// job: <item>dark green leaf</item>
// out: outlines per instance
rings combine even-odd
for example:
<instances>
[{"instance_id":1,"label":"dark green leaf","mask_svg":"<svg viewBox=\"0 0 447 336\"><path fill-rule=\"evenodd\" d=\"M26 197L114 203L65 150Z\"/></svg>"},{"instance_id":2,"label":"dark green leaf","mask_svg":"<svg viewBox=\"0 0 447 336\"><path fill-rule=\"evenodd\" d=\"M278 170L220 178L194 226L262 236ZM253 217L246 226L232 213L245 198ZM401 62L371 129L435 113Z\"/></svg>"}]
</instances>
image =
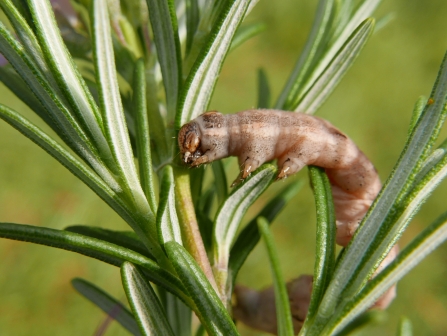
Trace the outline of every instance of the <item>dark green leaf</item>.
<instances>
[{"instance_id":1,"label":"dark green leaf","mask_svg":"<svg viewBox=\"0 0 447 336\"><path fill-rule=\"evenodd\" d=\"M304 95L295 110L301 112L312 114L321 106L338 84L341 79L352 65L368 40L372 33L374 28L374 19L368 19L363 21L351 35L333 58L327 67Z\"/></svg>"},{"instance_id":2,"label":"dark green leaf","mask_svg":"<svg viewBox=\"0 0 447 336\"><path fill-rule=\"evenodd\" d=\"M230 49L230 51L232 51L253 37L257 35L266 30L266 25L263 23L253 23L244 26L240 26L236 32L236 33L233 39Z\"/></svg>"},{"instance_id":3,"label":"dark green leaf","mask_svg":"<svg viewBox=\"0 0 447 336\"><path fill-rule=\"evenodd\" d=\"M135 69L133 89L133 108L136 124L136 141L137 148L140 178L142 186L152 211L155 215L157 211L157 203L155 195L154 177L153 176L150 142L150 133L147 113L146 94L146 83L144 62L141 58L135 65Z\"/></svg>"},{"instance_id":4,"label":"dark green leaf","mask_svg":"<svg viewBox=\"0 0 447 336\"><path fill-rule=\"evenodd\" d=\"M269 222L263 217L259 217L257 221L260 234L265 244L267 251L273 280L275 296L276 315L278 327L277 331L279 336L294 336L294 331L290 306L289 299L284 278L281 271L276 247L274 243L273 237L269 229Z\"/></svg>"},{"instance_id":5,"label":"dark green leaf","mask_svg":"<svg viewBox=\"0 0 447 336\"><path fill-rule=\"evenodd\" d=\"M312 28L305 46L286 84L281 93L275 106L276 108L286 110L294 110L297 104L299 93L302 89L303 81L307 75L316 53L324 36L327 32L331 17L334 0L321 0L319 3Z\"/></svg>"},{"instance_id":6,"label":"dark green leaf","mask_svg":"<svg viewBox=\"0 0 447 336\"><path fill-rule=\"evenodd\" d=\"M317 225L316 236L316 257L314 271L311 300L305 322L302 328L303 336L312 324L315 315L328 285L331 280L335 265L335 244L336 228L334 207L331 188L329 180L324 171L324 169L311 166L309 167L311 182L314 192L316 208Z\"/></svg>"},{"instance_id":7,"label":"dark green leaf","mask_svg":"<svg viewBox=\"0 0 447 336\"><path fill-rule=\"evenodd\" d=\"M264 69L260 68L258 71L258 102L257 104L258 108L269 108L270 106L271 95L270 91L270 87L268 81L267 75Z\"/></svg>"},{"instance_id":8,"label":"dark green leaf","mask_svg":"<svg viewBox=\"0 0 447 336\"><path fill-rule=\"evenodd\" d=\"M158 60L160 64L166 96L169 120L172 120L177 107L177 102L180 90L182 79L182 70L180 42L179 41L177 20L175 10L175 5L173 0L146 0L148 5L151 25L154 35L154 39L157 51Z\"/></svg>"},{"instance_id":9,"label":"dark green leaf","mask_svg":"<svg viewBox=\"0 0 447 336\"><path fill-rule=\"evenodd\" d=\"M241 267L250 253L259 241L260 237L257 222L257 217L265 217L270 224L287 204L298 192L304 184L302 180L299 180L298 182L290 184L282 189L278 193L245 227L238 236L230 251L229 269L231 270L232 282L234 282Z\"/></svg>"},{"instance_id":10,"label":"dark green leaf","mask_svg":"<svg viewBox=\"0 0 447 336\"><path fill-rule=\"evenodd\" d=\"M167 253L187 291L197 307L197 313L202 323L205 327L209 335L226 335L224 336L238 335L236 328L217 294L196 262L182 246L172 240L164 246Z\"/></svg>"},{"instance_id":11,"label":"dark green leaf","mask_svg":"<svg viewBox=\"0 0 447 336\"><path fill-rule=\"evenodd\" d=\"M87 281L79 278L74 278L71 282L74 288L82 295L102 310L109 316L119 323L132 334L137 336L141 335L137 324L131 312L120 302L98 287Z\"/></svg>"},{"instance_id":12,"label":"dark green leaf","mask_svg":"<svg viewBox=\"0 0 447 336\"><path fill-rule=\"evenodd\" d=\"M186 48L186 54L189 54L197 29L200 19L200 15L198 3L198 0L185 0L186 8L186 27L187 31Z\"/></svg>"},{"instance_id":13,"label":"dark green leaf","mask_svg":"<svg viewBox=\"0 0 447 336\"><path fill-rule=\"evenodd\" d=\"M212 166L214 177L214 182L216 189L217 196L219 205L223 203L223 201L227 198L228 194L227 180L226 177L224 166L223 167L222 161L215 161L211 164Z\"/></svg>"},{"instance_id":14,"label":"dark green leaf","mask_svg":"<svg viewBox=\"0 0 447 336\"><path fill-rule=\"evenodd\" d=\"M174 336L163 309L154 291L141 272L132 264L128 262L124 262L121 269L122 282L130 305L141 332L142 335L147 335Z\"/></svg>"},{"instance_id":15,"label":"dark green leaf","mask_svg":"<svg viewBox=\"0 0 447 336\"><path fill-rule=\"evenodd\" d=\"M132 250L149 258L154 260L154 256L151 255L145 245L141 241L136 233L132 231L118 231L110 230L92 226L77 225L73 226L69 226L63 230L76 233L86 236L94 238L101 240Z\"/></svg>"},{"instance_id":16,"label":"dark green leaf","mask_svg":"<svg viewBox=\"0 0 447 336\"><path fill-rule=\"evenodd\" d=\"M175 202L174 176L172 167L168 165L164 168L160 191L160 201L157 216L157 229L159 242L163 245L170 241L175 241L182 245L182 240L179 221L176 211Z\"/></svg>"},{"instance_id":17,"label":"dark green leaf","mask_svg":"<svg viewBox=\"0 0 447 336\"><path fill-rule=\"evenodd\" d=\"M92 238L75 233L47 228L25 225L9 223L0 223L0 237L16 240L30 242L38 244L45 245L71 251L91 257L118 267L125 261L131 262L144 268L146 278L178 296L190 305L191 301L184 294L185 289L180 281L174 276L159 266L153 261L138 253L120 246L109 243L98 239Z\"/></svg>"},{"instance_id":18,"label":"dark green leaf","mask_svg":"<svg viewBox=\"0 0 447 336\"><path fill-rule=\"evenodd\" d=\"M343 328L356 317L374 304L381 295L410 271L439 246L447 240L447 211L425 229L403 249L391 263L375 277L352 299L348 303L340 314L335 314L331 315L331 320L328 324L323 335L333 335Z\"/></svg>"}]
</instances>

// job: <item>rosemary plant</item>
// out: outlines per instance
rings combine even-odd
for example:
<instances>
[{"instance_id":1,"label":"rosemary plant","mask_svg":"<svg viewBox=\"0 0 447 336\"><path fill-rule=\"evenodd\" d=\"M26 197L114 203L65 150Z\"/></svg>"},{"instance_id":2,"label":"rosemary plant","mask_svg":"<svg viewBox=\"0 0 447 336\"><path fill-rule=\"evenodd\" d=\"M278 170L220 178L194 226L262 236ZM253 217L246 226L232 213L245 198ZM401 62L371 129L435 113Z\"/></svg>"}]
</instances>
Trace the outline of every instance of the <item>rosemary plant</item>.
<instances>
[{"instance_id":1,"label":"rosemary plant","mask_svg":"<svg viewBox=\"0 0 447 336\"><path fill-rule=\"evenodd\" d=\"M274 283L279 335L294 335L292 319L284 281L278 263L277 252L269 225L300 188L300 181L287 185L240 231L241 221L246 212L275 179L276 167L266 163L229 193L225 169L220 161L212 164L214 183L204 188L204 168L188 169L179 161L176 134L182 125L207 110L223 64L228 53L264 29L262 24L243 24L244 20L258 0L149 0L145 1L89 0L60 1L56 15L49 0L0 0L0 6L9 22L0 22L0 52L6 60L0 68L0 80L38 115L58 137L53 137L2 102L0 106L0 117L43 149L83 182L126 222L132 231L121 232L79 225L60 230L13 223L0 223L0 237L36 243L79 253L121 268L122 283L131 309L88 281L77 278L72 281L76 290L107 313L134 335L192 335L192 315L201 320L195 335L238 335L238 328L232 319L230 299L239 270L260 239L266 244ZM433 149L446 114L447 90L447 62L445 58L430 96L416 103L407 141L391 175L348 246L337 258L335 251L335 224L330 186L323 170L311 166L310 173L317 210L317 242L313 289L309 309L299 335L332 335L346 334L369 320L368 310L382 294L447 239L447 213L443 214L408 244L391 264L370 281L370 276L400 237L417 211L447 173L447 141ZM275 103L270 105L270 87L264 71L260 70L258 106L315 114L352 64L374 31L373 13L381 0L320 0L306 45ZM221 251L224 267L214 268L213 251ZM402 336L411 334L409 321L404 319L400 328ZM214 214L211 205L215 198L219 206Z\"/></svg>"}]
</instances>

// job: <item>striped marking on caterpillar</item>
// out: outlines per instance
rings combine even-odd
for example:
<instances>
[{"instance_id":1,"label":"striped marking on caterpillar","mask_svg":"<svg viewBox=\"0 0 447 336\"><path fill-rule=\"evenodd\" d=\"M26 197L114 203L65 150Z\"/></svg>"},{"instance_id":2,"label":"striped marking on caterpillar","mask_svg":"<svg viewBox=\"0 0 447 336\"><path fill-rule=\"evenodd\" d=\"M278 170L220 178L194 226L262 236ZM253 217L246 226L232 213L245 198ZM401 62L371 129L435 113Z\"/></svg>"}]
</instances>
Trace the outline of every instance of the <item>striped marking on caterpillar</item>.
<instances>
[{"instance_id":1,"label":"striped marking on caterpillar","mask_svg":"<svg viewBox=\"0 0 447 336\"><path fill-rule=\"evenodd\" d=\"M301 113L265 109L261 110L252 109L233 114L225 115L215 111L207 112L186 124L179 130L178 141L184 162L193 167L231 156L238 156L241 172L233 184L239 183L265 162L276 159L279 170L277 179L283 179L298 172L306 165L314 165L324 168L331 184L336 215L337 233L336 240L339 245L347 246L360 222L370 207L381 188L381 183L376 170L371 162L349 137L328 122L320 118ZM393 299L395 290L393 288L374 305L384 309ZM381 266L395 258L397 251L395 246ZM238 307L243 304L243 296L239 296ZM266 316L257 315L256 319L264 320ZM262 315L261 308L257 306L257 312ZM250 321L245 320L246 324L253 325ZM247 301L245 307L250 307Z\"/></svg>"}]
</instances>

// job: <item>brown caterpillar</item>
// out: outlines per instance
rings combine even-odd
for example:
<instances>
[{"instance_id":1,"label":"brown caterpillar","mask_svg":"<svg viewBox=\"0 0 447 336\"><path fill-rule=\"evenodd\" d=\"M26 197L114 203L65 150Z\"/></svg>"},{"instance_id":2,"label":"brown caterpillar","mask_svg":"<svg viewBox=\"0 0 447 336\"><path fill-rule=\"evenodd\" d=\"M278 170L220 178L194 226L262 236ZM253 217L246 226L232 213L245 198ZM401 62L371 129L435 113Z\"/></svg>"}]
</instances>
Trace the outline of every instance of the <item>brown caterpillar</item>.
<instances>
[{"instance_id":1,"label":"brown caterpillar","mask_svg":"<svg viewBox=\"0 0 447 336\"><path fill-rule=\"evenodd\" d=\"M204 114L184 125L179 132L178 142L185 163L195 166L231 156L237 156L241 169L240 175L233 184L240 182L265 162L276 159L279 170L277 178L282 179L298 172L306 165L314 165L324 168L331 184L336 216L337 232L336 240L339 245L347 246L360 222L368 210L381 188L381 183L375 167L349 137L325 120L308 114L265 109L267 110L247 110L234 114L226 115L213 111ZM261 295L255 299L254 295L242 295L243 291L235 288L238 303L235 309L235 317L252 326L258 321L266 321L269 308L263 312L262 307L247 300L263 301ZM395 294L394 286L374 305L384 309L391 301ZM396 246L383 262L381 266L391 261L397 253ZM256 314L247 314L251 306L256 307ZM297 302L304 302L300 296ZM236 316L242 310L244 314ZM259 326L263 331L268 329ZM274 306L274 300L270 303Z\"/></svg>"}]
</instances>

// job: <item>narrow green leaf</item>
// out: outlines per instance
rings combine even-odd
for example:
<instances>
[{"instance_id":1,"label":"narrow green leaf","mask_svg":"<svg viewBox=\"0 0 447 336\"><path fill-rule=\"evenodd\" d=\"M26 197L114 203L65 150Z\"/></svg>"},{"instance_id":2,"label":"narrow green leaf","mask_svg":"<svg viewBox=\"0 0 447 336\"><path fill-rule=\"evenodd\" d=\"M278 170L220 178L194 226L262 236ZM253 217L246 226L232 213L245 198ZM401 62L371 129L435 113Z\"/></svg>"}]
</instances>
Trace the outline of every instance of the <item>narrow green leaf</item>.
<instances>
[{"instance_id":1,"label":"narrow green leaf","mask_svg":"<svg viewBox=\"0 0 447 336\"><path fill-rule=\"evenodd\" d=\"M135 65L134 81L133 88L133 107L136 124L136 137L139 168L141 184L150 206L153 213L157 213L157 203L155 193L154 179L153 175L150 142L150 133L147 113L146 92L146 83L144 62L143 59L139 59Z\"/></svg>"},{"instance_id":2,"label":"narrow green leaf","mask_svg":"<svg viewBox=\"0 0 447 336\"><path fill-rule=\"evenodd\" d=\"M73 117L71 113L52 89L50 85L38 67L25 52L23 47L11 34L0 21L0 51L8 60L17 72L27 84L48 112L50 117L58 129L57 133L76 153L90 164L95 170L99 174L106 180L110 180L111 176L107 176L106 170L103 164L97 156L95 148L77 122Z\"/></svg>"},{"instance_id":3,"label":"narrow green leaf","mask_svg":"<svg viewBox=\"0 0 447 336\"><path fill-rule=\"evenodd\" d=\"M176 128L179 129L182 125L206 111L221 69L224 60L230 48L233 37L236 31L243 19L251 0L229 0L222 14L211 32L209 40L200 53L183 87L179 107L176 118Z\"/></svg>"},{"instance_id":4,"label":"narrow green leaf","mask_svg":"<svg viewBox=\"0 0 447 336\"><path fill-rule=\"evenodd\" d=\"M67 227L63 230L76 233L108 242L125 248L134 251L147 257L154 260L154 256L150 254L146 247L135 232L131 231L118 231L110 230L92 226L78 225Z\"/></svg>"},{"instance_id":5,"label":"narrow green leaf","mask_svg":"<svg viewBox=\"0 0 447 336\"><path fill-rule=\"evenodd\" d=\"M200 324L196 331L195 336L205 336L205 333L206 331L203 325L201 324Z\"/></svg>"},{"instance_id":6,"label":"narrow green leaf","mask_svg":"<svg viewBox=\"0 0 447 336\"><path fill-rule=\"evenodd\" d=\"M259 196L263 193L273 180L277 169L273 165L266 164L259 168L247 178L244 182L239 185L221 206L217 214L214 222L213 243L213 271L221 298L225 302L230 299L232 283L231 275L228 270L230 254L230 250L243 217L247 210Z\"/></svg>"},{"instance_id":7,"label":"narrow green leaf","mask_svg":"<svg viewBox=\"0 0 447 336\"><path fill-rule=\"evenodd\" d=\"M152 335L169 336L174 335L165 315L164 311L154 291L149 283L143 276L141 272L132 264L125 261L121 267L121 273L122 281L129 303L142 335Z\"/></svg>"},{"instance_id":8,"label":"narrow green leaf","mask_svg":"<svg viewBox=\"0 0 447 336\"><path fill-rule=\"evenodd\" d=\"M137 324L131 312L119 301L95 285L83 279L78 278L74 278L71 282L74 288L82 295L102 310L109 316L119 323L133 335L137 336L141 335Z\"/></svg>"},{"instance_id":9,"label":"narrow green leaf","mask_svg":"<svg viewBox=\"0 0 447 336\"><path fill-rule=\"evenodd\" d=\"M270 108L271 95L269 82L268 81L267 75L264 69L260 68L258 71L258 102L257 104L258 108Z\"/></svg>"},{"instance_id":10,"label":"narrow green leaf","mask_svg":"<svg viewBox=\"0 0 447 336\"><path fill-rule=\"evenodd\" d=\"M51 5L49 0L29 0L28 3L36 26L37 36L46 59L61 89L69 101L74 113L79 121L83 130L87 133L89 138L95 145L104 160L110 159L110 149L103 132L103 121L98 108L79 72L63 41L54 16Z\"/></svg>"},{"instance_id":11,"label":"narrow green leaf","mask_svg":"<svg viewBox=\"0 0 447 336\"><path fill-rule=\"evenodd\" d=\"M259 231L264 242L267 250L273 280L275 296L276 315L278 327L277 331L279 336L293 336L294 332L289 300L285 283L280 267L276 247L274 243L273 237L269 229L269 222L263 217L259 217L257 221L258 225Z\"/></svg>"},{"instance_id":12,"label":"narrow green leaf","mask_svg":"<svg viewBox=\"0 0 447 336\"><path fill-rule=\"evenodd\" d=\"M281 93L275 106L276 108L286 110L294 110L299 93L302 89L302 85L305 78L314 59L314 57L326 32L327 32L330 21L334 0L320 0L318 6L312 28L307 41L301 54L286 84Z\"/></svg>"},{"instance_id":13,"label":"narrow green leaf","mask_svg":"<svg viewBox=\"0 0 447 336\"><path fill-rule=\"evenodd\" d=\"M186 8L186 27L187 31L186 46L186 54L189 54L197 29L200 19L200 14L198 0L185 0Z\"/></svg>"},{"instance_id":14,"label":"narrow green leaf","mask_svg":"<svg viewBox=\"0 0 447 336\"><path fill-rule=\"evenodd\" d=\"M301 112L312 114L322 105L338 84L341 79L352 65L368 40L372 33L374 28L374 19L367 19L361 23L348 39L331 61L327 67L304 95L302 99L295 110Z\"/></svg>"},{"instance_id":15,"label":"narrow green leaf","mask_svg":"<svg viewBox=\"0 0 447 336\"><path fill-rule=\"evenodd\" d=\"M205 166L201 166L191 170L190 173L190 181L191 193L193 202L196 209L198 209L199 201L202 200L202 196L201 198L202 193L203 181L205 173Z\"/></svg>"},{"instance_id":16,"label":"narrow green leaf","mask_svg":"<svg viewBox=\"0 0 447 336\"><path fill-rule=\"evenodd\" d=\"M12 92L21 100L27 105L49 126L57 133L58 132L58 128L45 109L40 102L32 92L27 85L21 78L14 70L11 65L8 64L0 67L0 81Z\"/></svg>"},{"instance_id":17,"label":"narrow green leaf","mask_svg":"<svg viewBox=\"0 0 447 336\"><path fill-rule=\"evenodd\" d=\"M246 211L254 202L266 189L273 181L276 170L274 166L267 164L259 168L253 173L242 183L237 187L221 206L216 216L214 223L213 244L214 266L220 270L227 271L230 248L234 240L241 221Z\"/></svg>"},{"instance_id":18,"label":"narrow green leaf","mask_svg":"<svg viewBox=\"0 0 447 336\"><path fill-rule=\"evenodd\" d=\"M217 196L219 205L223 203L223 201L227 198L228 194L227 180L224 168L222 161L214 161L211 165L213 170L214 178L214 182L216 189Z\"/></svg>"},{"instance_id":19,"label":"narrow green leaf","mask_svg":"<svg viewBox=\"0 0 447 336\"><path fill-rule=\"evenodd\" d=\"M38 41L31 28L19 11L10 0L4 0L0 2L1 8L8 18L21 42L29 55L30 55L35 63L42 71L54 90L59 93L60 93L59 89L53 76L49 69Z\"/></svg>"},{"instance_id":20,"label":"narrow green leaf","mask_svg":"<svg viewBox=\"0 0 447 336\"><path fill-rule=\"evenodd\" d=\"M104 181L70 153L40 129L21 116L16 112L0 104L0 117L43 149L58 161L83 182L97 194L128 223L132 226L136 226L133 216L126 204L122 202L117 192L120 188L112 177Z\"/></svg>"},{"instance_id":21,"label":"narrow green leaf","mask_svg":"<svg viewBox=\"0 0 447 336\"><path fill-rule=\"evenodd\" d=\"M353 298L345 308L340 316L335 314L325 330L324 335L330 335L334 334L361 313L371 307L378 298L387 290L396 283L427 256L443 243L447 238L447 213L444 213L405 247L389 265L366 285L364 289Z\"/></svg>"},{"instance_id":22,"label":"narrow green leaf","mask_svg":"<svg viewBox=\"0 0 447 336\"><path fill-rule=\"evenodd\" d=\"M400 321L399 326L397 333L397 336L413 336L413 330L411 320L405 316L402 316Z\"/></svg>"},{"instance_id":23,"label":"narrow green leaf","mask_svg":"<svg viewBox=\"0 0 447 336\"><path fill-rule=\"evenodd\" d=\"M336 232L335 213L330 183L328 178L323 169L311 166L309 168L311 183L313 187L317 214L316 247L316 257L314 271L311 300L305 322L300 332L300 335L306 335L310 328L324 294L331 279L335 266L335 240Z\"/></svg>"},{"instance_id":24,"label":"narrow green leaf","mask_svg":"<svg viewBox=\"0 0 447 336\"><path fill-rule=\"evenodd\" d=\"M266 30L266 25L263 23L253 23L244 26L240 26L236 32L230 47L230 52L232 51L253 37L257 35Z\"/></svg>"},{"instance_id":25,"label":"narrow green leaf","mask_svg":"<svg viewBox=\"0 0 447 336\"><path fill-rule=\"evenodd\" d=\"M344 25L333 41L326 47L321 55L318 55L318 62L316 62L315 66L310 73L303 84L299 92L296 96L295 105L292 104L291 109L295 109L297 104L304 93L307 92L328 65L333 59L342 46L347 40L354 30L365 20L371 16L382 0L365 0L350 17L348 22Z\"/></svg>"},{"instance_id":26,"label":"narrow green leaf","mask_svg":"<svg viewBox=\"0 0 447 336\"><path fill-rule=\"evenodd\" d=\"M176 17L174 1L170 0L161 1L159 0L146 0L148 5L151 25L154 35L154 39L157 51L158 60L160 64L166 96L169 120L173 119L177 106L177 102L180 90L182 78L182 70L180 42L179 42L177 18Z\"/></svg>"},{"instance_id":27,"label":"narrow green leaf","mask_svg":"<svg viewBox=\"0 0 447 336\"><path fill-rule=\"evenodd\" d=\"M414 107L410 124L408 131L408 136L410 136L420 117L426 105L428 100L425 96L420 96L422 97L419 97L414 106Z\"/></svg>"},{"instance_id":28,"label":"narrow green leaf","mask_svg":"<svg viewBox=\"0 0 447 336\"><path fill-rule=\"evenodd\" d=\"M165 296L161 301L164 306L166 313L167 318L170 325L173 331L175 336L191 336L192 328L191 324L192 322L192 313L191 309L184 304L181 300L172 294L164 291ZM159 297L161 297L159 289L158 291Z\"/></svg>"},{"instance_id":29,"label":"narrow green leaf","mask_svg":"<svg viewBox=\"0 0 447 336\"><path fill-rule=\"evenodd\" d=\"M419 169L425 160L431 147L436 139L444 120L447 111L445 107L447 95L447 57L445 57L431 95L431 103L427 104L413 131L410 136L398 162L381 192L362 222L352 242L348 247L337 266L333 277L338 280L330 283L318 312L320 320L326 320L333 314L335 306L339 305L339 299L342 292L345 299L351 298L357 293L363 283L367 280L374 265L377 265L391 247L389 244L383 244L379 250L378 248L383 238L387 233L393 220L396 209L399 205L401 199L412 185Z\"/></svg>"},{"instance_id":30,"label":"narrow green leaf","mask_svg":"<svg viewBox=\"0 0 447 336\"><path fill-rule=\"evenodd\" d=\"M182 240L179 221L176 211L175 204L175 190L173 169L169 164L164 168L160 191L160 200L157 215L157 229L159 242L163 245L170 241L175 241L180 244L182 244Z\"/></svg>"},{"instance_id":31,"label":"narrow green leaf","mask_svg":"<svg viewBox=\"0 0 447 336\"><path fill-rule=\"evenodd\" d=\"M365 328L370 328L374 325L379 325L384 323L387 319L388 315L386 311L374 310L369 310L359 316L352 321L343 328L336 336L350 336L355 332L359 333L360 329Z\"/></svg>"},{"instance_id":32,"label":"narrow green leaf","mask_svg":"<svg viewBox=\"0 0 447 336\"><path fill-rule=\"evenodd\" d=\"M198 315L202 323L205 327L209 335L226 335L224 336L239 335L228 313L222 304L217 294L198 265L195 261L182 246L172 240L164 246L167 253L174 266L174 267L190 296L196 305Z\"/></svg>"},{"instance_id":33,"label":"narrow green leaf","mask_svg":"<svg viewBox=\"0 0 447 336\"><path fill-rule=\"evenodd\" d=\"M154 220L154 216L146 199L140 185L135 165L126 124L119 92L112 43L108 10L106 0L92 0L92 14L93 52L96 74L96 81L98 85L102 111L104 115L105 131L117 169L122 180L122 184L126 189L127 195L135 205L135 210L141 213L146 220L140 223L149 239L154 239L156 235L155 225L152 224Z\"/></svg>"},{"instance_id":34,"label":"narrow green leaf","mask_svg":"<svg viewBox=\"0 0 447 336\"><path fill-rule=\"evenodd\" d=\"M277 195L270 200L264 207L244 228L238 236L230 252L229 268L233 283L235 282L238 272L249 255L260 239L260 236L257 224L257 217L265 217L270 224L293 197L297 194L304 184L302 180L299 180L298 182L290 184L279 191Z\"/></svg>"},{"instance_id":35,"label":"narrow green leaf","mask_svg":"<svg viewBox=\"0 0 447 336\"><path fill-rule=\"evenodd\" d=\"M146 277L151 281L180 297L191 305L191 300L184 294L185 290L182 284L177 278L150 259L136 252L108 242L74 233L65 231L27 225L8 223L0 223L0 237L16 240L30 242L71 251L94 258L118 267L125 261L131 262L144 268Z\"/></svg>"}]
</instances>

